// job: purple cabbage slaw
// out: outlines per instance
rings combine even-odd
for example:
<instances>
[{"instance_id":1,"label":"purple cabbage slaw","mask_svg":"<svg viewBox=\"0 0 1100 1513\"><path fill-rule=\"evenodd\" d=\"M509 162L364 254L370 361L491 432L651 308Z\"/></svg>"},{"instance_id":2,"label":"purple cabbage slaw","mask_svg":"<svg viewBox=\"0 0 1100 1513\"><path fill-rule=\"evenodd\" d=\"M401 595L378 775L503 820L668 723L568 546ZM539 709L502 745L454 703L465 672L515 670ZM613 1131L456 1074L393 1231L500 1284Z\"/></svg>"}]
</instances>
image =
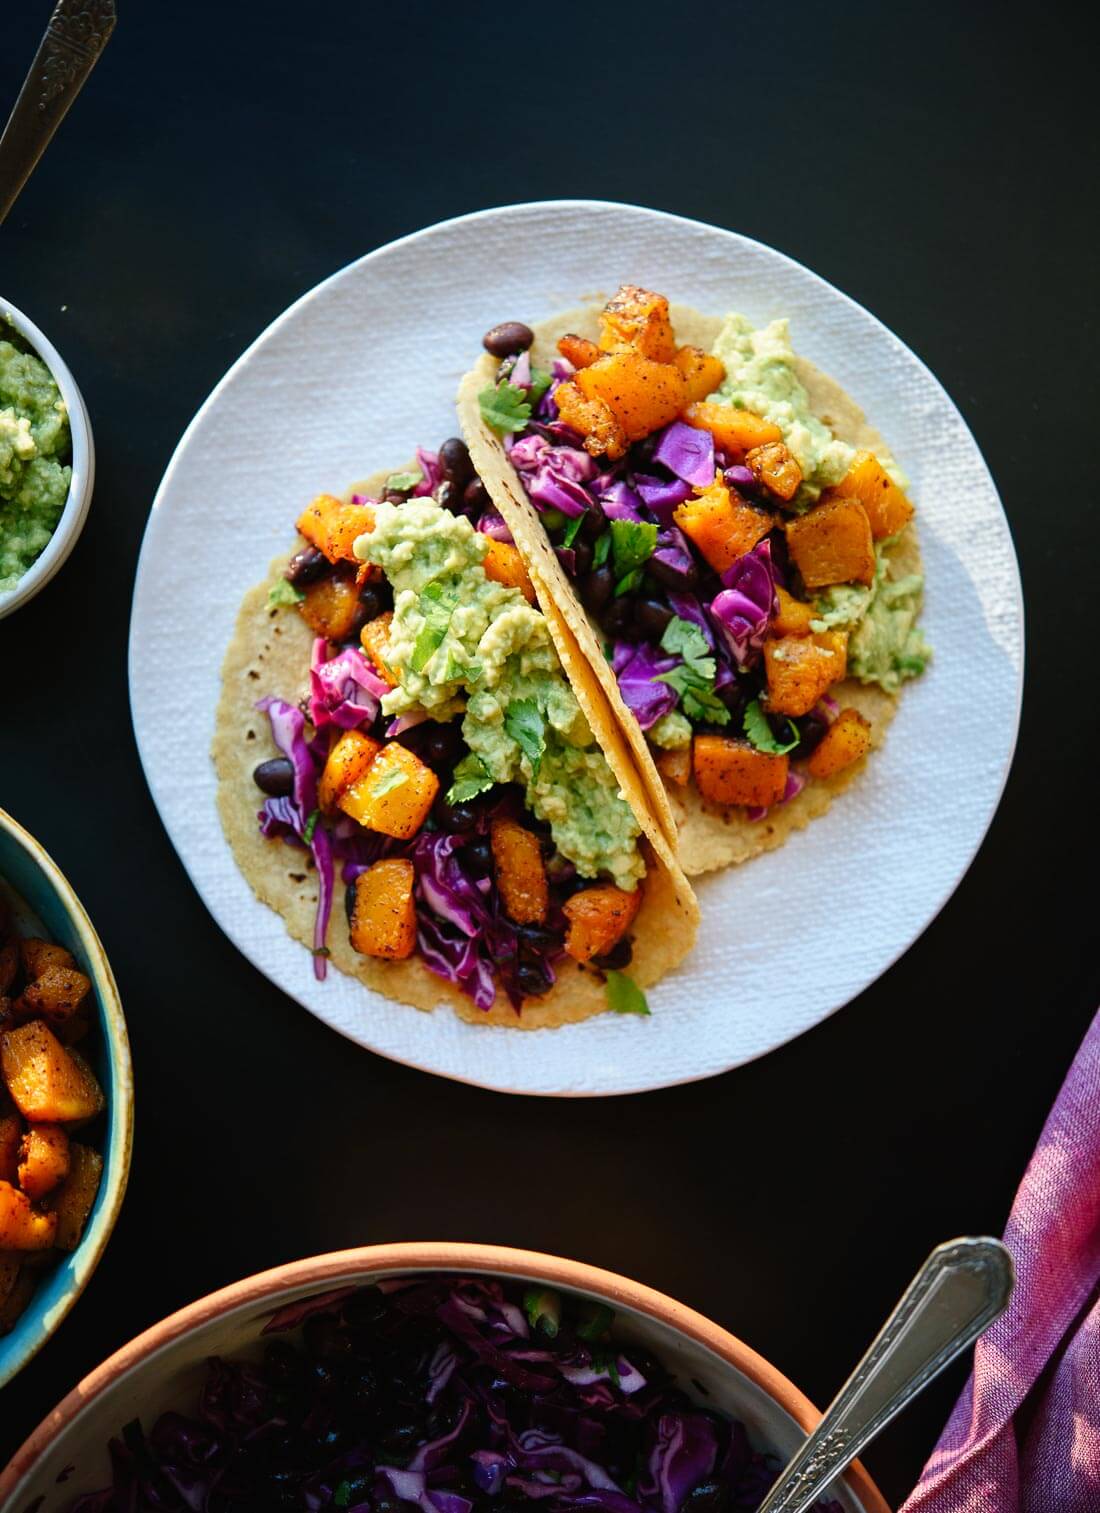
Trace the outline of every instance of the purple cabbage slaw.
<instances>
[{"instance_id":1,"label":"purple cabbage slaw","mask_svg":"<svg viewBox=\"0 0 1100 1513\"><path fill-rule=\"evenodd\" d=\"M525 1291L480 1278L435 1276L390 1280L377 1288L341 1289L282 1308L266 1325L262 1360L212 1360L194 1413L162 1413L147 1436L135 1420L110 1444L112 1487L75 1500L69 1513L229 1513L233 1510L346 1508L351 1513L398 1513L402 1502L430 1513L485 1513L494 1508L536 1504L546 1513L741 1513L757 1509L779 1470L777 1460L751 1448L743 1425L689 1399L657 1360L629 1344L616 1344L612 1311L537 1287ZM838 1503L816 1503L816 1513L840 1513ZM291 1345L284 1332L301 1328L301 1338Z\"/></svg>"}]
</instances>

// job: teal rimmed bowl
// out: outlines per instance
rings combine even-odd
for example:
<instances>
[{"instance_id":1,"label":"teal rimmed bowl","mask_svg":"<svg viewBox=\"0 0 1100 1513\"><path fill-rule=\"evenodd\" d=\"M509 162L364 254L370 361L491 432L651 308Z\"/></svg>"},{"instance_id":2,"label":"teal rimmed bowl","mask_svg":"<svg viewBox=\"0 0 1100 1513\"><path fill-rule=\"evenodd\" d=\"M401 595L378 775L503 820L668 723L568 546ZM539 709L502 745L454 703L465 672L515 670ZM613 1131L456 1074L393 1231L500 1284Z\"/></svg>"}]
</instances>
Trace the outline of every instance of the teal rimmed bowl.
<instances>
[{"instance_id":1,"label":"teal rimmed bowl","mask_svg":"<svg viewBox=\"0 0 1100 1513\"><path fill-rule=\"evenodd\" d=\"M42 1273L30 1302L10 1333L0 1337L0 1388L36 1354L72 1308L99 1261L118 1216L126 1186L132 1145L133 1080L127 1031L115 980L101 943L79 899L58 866L33 837L7 813L0 808L0 883L22 920L30 919L46 937L70 950L93 985L99 1031L87 1050L108 1102L104 1120L91 1128L105 1161L100 1189L79 1247Z\"/></svg>"}]
</instances>

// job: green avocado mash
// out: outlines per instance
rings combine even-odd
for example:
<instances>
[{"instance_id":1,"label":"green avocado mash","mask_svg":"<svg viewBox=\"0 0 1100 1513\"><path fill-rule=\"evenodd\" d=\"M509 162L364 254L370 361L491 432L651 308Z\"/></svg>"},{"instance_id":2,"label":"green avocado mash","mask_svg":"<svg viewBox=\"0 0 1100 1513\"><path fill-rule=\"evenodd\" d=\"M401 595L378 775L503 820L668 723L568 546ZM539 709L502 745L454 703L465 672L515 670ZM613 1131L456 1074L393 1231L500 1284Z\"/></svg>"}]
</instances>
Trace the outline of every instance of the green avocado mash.
<instances>
[{"instance_id":1,"label":"green avocado mash","mask_svg":"<svg viewBox=\"0 0 1100 1513\"><path fill-rule=\"evenodd\" d=\"M0 341L0 594L13 589L47 544L63 510L69 490L71 468L62 462L70 450L70 433L66 408L52 375L40 359L8 338Z\"/></svg>"},{"instance_id":2,"label":"green avocado mash","mask_svg":"<svg viewBox=\"0 0 1100 1513\"><path fill-rule=\"evenodd\" d=\"M428 498L414 498L400 505L375 505L376 528L355 542L357 556L382 568L393 589L395 602L386 662L401 681L383 700L384 712L395 715L422 708L441 721L463 713L463 737L491 782L521 782L529 809L550 825L557 848L585 877L607 872L620 887L632 891L646 870L638 844L639 828L561 668L544 616L517 590L488 579L481 567L488 543L466 519L453 515ZM471 769L471 758L465 758L462 776L465 784Z\"/></svg>"},{"instance_id":3,"label":"green avocado mash","mask_svg":"<svg viewBox=\"0 0 1100 1513\"><path fill-rule=\"evenodd\" d=\"M674 709L656 721L646 733L650 742L663 749L680 749L691 745L693 728L689 719L678 710Z\"/></svg>"},{"instance_id":4,"label":"green avocado mash","mask_svg":"<svg viewBox=\"0 0 1100 1513\"><path fill-rule=\"evenodd\" d=\"M921 606L923 583L921 574L912 574L896 579L888 578L888 559L881 548L876 548L877 565L873 585L835 585L824 591L816 603L818 618L811 622L814 631L836 628L849 630L848 673L866 683L878 682L887 692L896 693L904 680L922 673L932 653L916 623Z\"/></svg>"}]
</instances>

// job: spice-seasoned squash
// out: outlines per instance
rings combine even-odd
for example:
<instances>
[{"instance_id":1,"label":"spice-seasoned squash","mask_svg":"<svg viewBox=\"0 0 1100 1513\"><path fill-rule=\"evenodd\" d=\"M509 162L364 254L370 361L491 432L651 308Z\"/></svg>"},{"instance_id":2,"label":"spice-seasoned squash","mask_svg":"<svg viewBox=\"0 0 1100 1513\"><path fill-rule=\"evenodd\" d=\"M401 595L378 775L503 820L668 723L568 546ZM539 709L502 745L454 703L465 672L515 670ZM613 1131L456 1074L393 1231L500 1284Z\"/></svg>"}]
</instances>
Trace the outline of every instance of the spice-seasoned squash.
<instances>
[{"instance_id":1,"label":"spice-seasoned squash","mask_svg":"<svg viewBox=\"0 0 1100 1513\"><path fill-rule=\"evenodd\" d=\"M573 381L587 399L603 401L618 422L628 441L639 440L675 419L685 405L685 382L679 370L670 362L655 361L632 348L607 353L592 365L578 371Z\"/></svg>"},{"instance_id":2,"label":"spice-seasoned squash","mask_svg":"<svg viewBox=\"0 0 1100 1513\"><path fill-rule=\"evenodd\" d=\"M18 1017L25 1018L43 1017L54 1027L69 1019L80 1010L90 992L91 982L86 975L72 967L57 965L46 967L33 981L28 983L15 1006Z\"/></svg>"},{"instance_id":3,"label":"spice-seasoned squash","mask_svg":"<svg viewBox=\"0 0 1100 1513\"><path fill-rule=\"evenodd\" d=\"M606 353L628 347L654 362L672 363L676 350L667 297L627 283L621 286L600 314L599 346Z\"/></svg>"},{"instance_id":4,"label":"spice-seasoned squash","mask_svg":"<svg viewBox=\"0 0 1100 1513\"><path fill-rule=\"evenodd\" d=\"M747 741L715 734L699 734L693 742L693 761L697 787L704 798L718 804L766 807L782 799L786 787L789 765L787 756L760 752Z\"/></svg>"},{"instance_id":5,"label":"spice-seasoned squash","mask_svg":"<svg viewBox=\"0 0 1100 1513\"><path fill-rule=\"evenodd\" d=\"M626 438L624 430L608 405L601 400L588 398L572 380L561 384L554 394L560 419L584 438L584 447L594 456L606 455L611 460L622 456L626 448Z\"/></svg>"},{"instance_id":6,"label":"spice-seasoned squash","mask_svg":"<svg viewBox=\"0 0 1100 1513\"><path fill-rule=\"evenodd\" d=\"M435 773L411 751L397 741L392 741L379 752L364 775L345 790L338 800L338 807L363 826L398 839L408 839L420 829L439 790L439 780Z\"/></svg>"},{"instance_id":7,"label":"spice-seasoned squash","mask_svg":"<svg viewBox=\"0 0 1100 1513\"><path fill-rule=\"evenodd\" d=\"M841 498L818 503L804 515L787 521L786 532L790 555L808 590L856 581L868 585L873 582L876 564L870 525L866 512L858 500Z\"/></svg>"},{"instance_id":8,"label":"spice-seasoned squash","mask_svg":"<svg viewBox=\"0 0 1100 1513\"><path fill-rule=\"evenodd\" d=\"M541 924L545 922L548 910L548 882L538 837L516 821L504 817L492 821L490 838L497 886L507 915L518 924Z\"/></svg>"},{"instance_id":9,"label":"spice-seasoned squash","mask_svg":"<svg viewBox=\"0 0 1100 1513\"><path fill-rule=\"evenodd\" d=\"M588 366L599 358L601 351L598 345L591 340L569 333L559 339L557 345L559 353L577 369Z\"/></svg>"},{"instance_id":10,"label":"spice-seasoned squash","mask_svg":"<svg viewBox=\"0 0 1100 1513\"><path fill-rule=\"evenodd\" d=\"M32 981L43 973L48 967L76 967L76 962L71 953L64 948L45 940L34 938L20 939L19 946L24 975L27 981Z\"/></svg>"},{"instance_id":11,"label":"spice-seasoned squash","mask_svg":"<svg viewBox=\"0 0 1100 1513\"><path fill-rule=\"evenodd\" d=\"M784 636L766 641L764 647L768 694L767 705L770 712L795 717L807 714L832 684L845 676L847 657L847 632L827 631L806 636Z\"/></svg>"},{"instance_id":12,"label":"spice-seasoned squash","mask_svg":"<svg viewBox=\"0 0 1100 1513\"><path fill-rule=\"evenodd\" d=\"M719 473L713 485L694 498L683 501L674 511L674 518L715 571L722 574L739 557L750 551L776 525L775 517L746 503L736 491L729 488Z\"/></svg>"},{"instance_id":13,"label":"spice-seasoned squash","mask_svg":"<svg viewBox=\"0 0 1100 1513\"><path fill-rule=\"evenodd\" d=\"M688 424L711 432L717 445L735 458L743 456L748 450L769 443L782 441L782 432L778 426L749 411L716 402L697 401L688 405L682 417Z\"/></svg>"},{"instance_id":14,"label":"spice-seasoned squash","mask_svg":"<svg viewBox=\"0 0 1100 1513\"><path fill-rule=\"evenodd\" d=\"M355 879L353 908L350 926L350 941L355 950L365 955L390 960L403 959L412 955L416 945L416 916L414 896L415 872L411 861L400 858L378 860Z\"/></svg>"},{"instance_id":15,"label":"spice-seasoned squash","mask_svg":"<svg viewBox=\"0 0 1100 1513\"><path fill-rule=\"evenodd\" d=\"M95 1076L79 1053L64 1048L42 1020L34 1020L0 1036L0 1067L12 1098L20 1112L28 1122L69 1123L93 1117L103 1109L105 1100Z\"/></svg>"},{"instance_id":16,"label":"spice-seasoned squash","mask_svg":"<svg viewBox=\"0 0 1100 1513\"><path fill-rule=\"evenodd\" d=\"M661 775L668 781L673 782L680 786L686 786L690 780L692 767L692 756L690 742L683 747L661 751L656 758L656 764Z\"/></svg>"},{"instance_id":17,"label":"spice-seasoned squash","mask_svg":"<svg viewBox=\"0 0 1100 1513\"><path fill-rule=\"evenodd\" d=\"M32 1124L25 1133L19 1150L18 1171L19 1186L32 1202L37 1202L67 1177L70 1165L69 1141L65 1131L55 1124Z\"/></svg>"},{"instance_id":18,"label":"spice-seasoned squash","mask_svg":"<svg viewBox=\"0 0 1100 1513\"><path fill-rule=\"evenodd\" d=\"M9 1106L0 1116L0 1179L14 1184L17 1180L18 1172L18 1155L24 1128L22 1119L16 1110Z\"/></svg>"},{"instance_id":19,"label":"spice-seasoned squash","mask_svg":"<svg viewBox=\"0 0 1100 1513\"><path fill-rule=\"evenodd\" d=\"M47 1211L56 1217L57 1225L54 1243L59 1249L73 1251L79 1243L98 1191L103 1168L103 1159L96 1150L73 1141L70 1146L70 1169L67 1178L48 1198L45 1205Z\"/></svg>"},{"instance_id":20,"label":"spice-seasoned squash","mask_svg":"<svg viewBox=\"0 0 1100 1513\"><path fill-rule=\"evenodd\" d=\"M8 1183L0 1181L0 1248L21 1251L44 1249L54 1245L58 1217L52 1213L40 1213L33 1210L29 1197Z\"/></svg>"},{"instance_id":21,"label":"spice-seasoned squash","mask_svg":"<svg viewBox=\"0 0 1100 1513\"><path fill-rule=\"evenodd\" d=\"M703 399L720 385L725 377L725 368L721 360L696 347L684 345L676 350L674 361L685 381L686 398L689 403Z\"/></svg>"},{"instance_id":22,"label":"spice-seasoned squash","mask_svg":"<svg viewBox=\"0 0 1100 1513\"><path fill-rule=\"evenodd\" d=\"M535 592L525 564L519 550L512 544L489 538L487 551L482 564L486 577L493 581L518 589L531 604L535 603Z\"/></svg>"},{"instance_id":23,"label":"spice-seasoned squash","mask_svg":"<svg viewBox=\"0 0 1100 1513\"><path fill-rule=\"evenodd\" d=\"M388 648L393 616L393 610L387 610L366 623L360 632L360 642L362 647L378 676L391 687L396 687L399 681L387 664L385 658Z\"/></svg>"},{"instance_id":24,"label":"spice-seasoned squash","mask_svg":"<svg viewBox=\"0 0 1100 1513\"><path fill-rule=\"evenodd\" d=\"M873 537L879 539L893 535L900 531L914 513L913 506L902 489L893 482L876 457L868 451L859 451L848 472L840 483L824 491L821 497L823 501L845 498L854 498L860 501L868 517Z\"/></svg>"},{"instance_id":25,"label":"spice-seasoned squash","mask_svg":"<svg viewBox=\"0 0 1100 1513\"><path fill-rule=\"evenodd\" d=\"M329 812L335 808L342 793L365 774L382 747L382 742L358 730L346 730L339 738L329 753L318 784L318 801L322 811Z\"/></svg>"},{"instance_id":26,"label":"spice-seasoned squash","mask_svg":"<svg viewBox=\"0 0 1100 1513\"><path fill-rule=\"evenodd\" d=\"M793 635L799 636L811 634L811 621L817 616L813 605L797 599L781 586L777 585L778 609L772 620L769 628L772 634L778 637Z\"/></svg>"},{"instance_id":27,"label":"spice-seasoned squash","mask_svg":"<svg viewBox=\"0 0 1100 1513\"><path fill-rule=\"evenodd\" d=\"M820 779L831 777L867 754L871 745L871 725L855 708L844 708L832 724L809 758L807 766L811 776Z\"/></svg>"},{"instance_id":28,"label":"spice-seasoned squash","mask_svg":"<svg viewBox=\"0 0 1100 1513\"><path fill-rule=\"evenodd\" d=\"M340 561L358 562L353 549L355 540L360 536L374 530L375 516L371 506L364 504L352 504L329 494L317 495L296 522L298 531L332 563Z\"/></svg>"},{"instance_id":29,"label":"spice-seasoned squash","mask_svg":"<svg viewBox=\"0 0 1100 1513\"><path fill-rule=\"evenodd\" d=\"M609 884L599 884L577 891L561 906L569 922L565 942L566 951L579 962L586 962L609 953L631 927L642 901L643 891L641 884L631 893Z\"/></svg>"},{"instance_id":30,"label":"spice-seasoned squash","mask_svg":"<svg viewBox=\"0 0 1100 1513\"><path fill-rule=\"evenodd\" d=\"M784 502L792 500L802 481L802 471L797 461L784 442L771 442L749 449L745 455L745 464L749 467L757 481Z\"/></svg>"},{"instance_id":31,"label":"spice-seasoned squash","mask_svg":"<svg viewBox=\"0 0 1100 1513\"><path fill-rule=\"evenodd\" d=\"M298 605L298 611L315 635L337 642L347 639L362 623L363 609L354 575L339 572L322 578L306 587L304 597Z\"/></svg>"}]
</instances>

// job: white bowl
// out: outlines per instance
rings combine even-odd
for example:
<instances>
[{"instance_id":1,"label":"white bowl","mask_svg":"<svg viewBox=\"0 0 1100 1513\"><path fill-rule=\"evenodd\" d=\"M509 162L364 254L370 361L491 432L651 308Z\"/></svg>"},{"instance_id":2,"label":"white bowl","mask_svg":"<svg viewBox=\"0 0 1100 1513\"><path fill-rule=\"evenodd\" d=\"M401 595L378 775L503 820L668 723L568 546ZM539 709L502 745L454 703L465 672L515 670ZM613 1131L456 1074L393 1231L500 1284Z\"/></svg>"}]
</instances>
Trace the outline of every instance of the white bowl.
<instances>
[{"instance_id":1,"label":"white bowl","mask_svg":"<svg viewBox=\"0 0 1100 1513\"><path fill-rule=\"evenodd\" d=\"M63 512L46 547L12 590L0 594L0 620L34 597L52 578L70 554L83 528L92 499L95 465L93 438L87 409L72 374L51 342L25 315L0 296L0 338L9 319L17 332L49 368L67 407L72 439L72 476L68 495Z\"/></svg>"}]
</instances>

